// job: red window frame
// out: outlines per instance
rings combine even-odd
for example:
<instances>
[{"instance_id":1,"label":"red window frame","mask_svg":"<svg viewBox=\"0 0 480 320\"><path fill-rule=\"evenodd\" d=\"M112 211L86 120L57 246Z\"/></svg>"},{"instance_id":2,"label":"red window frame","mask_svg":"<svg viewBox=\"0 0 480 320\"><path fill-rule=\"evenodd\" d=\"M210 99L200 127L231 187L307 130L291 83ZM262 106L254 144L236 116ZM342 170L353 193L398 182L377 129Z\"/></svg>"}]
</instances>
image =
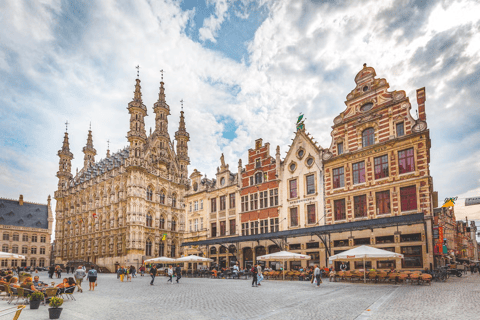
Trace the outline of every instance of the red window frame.
<instances>
[{"instance_id":1,"label":"red window frame","mask_svg":"<svg viewBox=\"0 0 480 320\"><path fill-rule=\"evenodd\" d=\"M295 227L299 225L298 218L298 208L296 207L292 207L294 208L290 208L290 226Z\"/></svg>"},{"instance_id":2,"label":"red window frame","mask_svg":"<svg viewBox=\"0 0 480 320\"><path fill-rule=\"evenodd\" d=\"M398 158L399 174L401 174L411 172L415 170L414 161L414 151L413 147L408 149L404 150L398 152Z\"/></svg>"},{"instance_id":3,"label":"red window frame","mask_svg":"<svg viewBox=\"0 0 480 320\"><path fill-rule=\"evenodd\" d=\"M389 176L388 157L388 155L384 155L379 157L374 158L374 167L375 179L379 179L384 178Z\"/></svg>"},{"instance_id":4,"label":"red window frame","mask_svg":"<svg viewBox=\"0 0 480 320\"><path fill-rule=\"evenodd\" d=\"M355 218L366 217L367 217L367 208L366 195L360 195L354 197L354 214Z\"/></svg>"},{"instance_id":5,"label":"red window frame","mask_svg":"<svg viewBox=\"0 0 480 320\"><path fill-rule=\"evenodd\" d=\"M391 213L390 192L389 190L385 190L387 191L376 192L376 202L377 214L387 214Z\"/></svg>"},{"instance_id":6,"label":"red window frame","mask_svg":"<svg viewBox=\"0 0 480 320\"><path fill-rule=\"evenodd\" d=\"M365 162L363 161L359 162L352 165L353 183L354 184L364 183L365 181Z\"/></svg>"},{"instance_id":7,"label":"red window frame","mask_svg":"<svg viewBox=\"0 0 480 320\"><path fill-rule=\"evenodd\" d=\"M312 224L316 223L316 217L315 204L309 204L311 205L307 205L307 222L308 224Z\"/></svg>"},{"instance_id":8,"label":"red window frame","mask_svg":"<svg viewBox=\"0 0 480 320\"><path fill-rule=\"evenodd\" d=\"M417 201L416 186L414 185L415 186L411 186L400 188L401 212L402 210L402 212L406 211L417 210Z\"/></svg>"},{"instance_id":9,"label":"red window frame","mask_svg":"<svg viewBox=\"0 0 480 320\"><path fill-rule=\"evenodd\" d=\"M344 220L346 219L345 200L346 199L341 199L337 200L334 200L334 212L335 220Z\"/></svg>"},{"instance_id":10,"label":"red window frame","mask_svg":"<svg viewBox=\"0 0 480 320\"><path fill-rule=\"evenodd\" d=\"M297 179L293 179L289 181L290 196L291 200L292 198L296 198L298 195L297 183Z\"/></svg>"},{"instance_id":11,"label":"red window frame","mask_svg":"<svg viewBox=\"0 0 480 320\"><path fill-rule=\"evenodd\" d=\"M362 146L365 147L369 146L374 144L375 141L374 136L374 128L366 128L362 133Z\"/></svg>"},{"instance_id":12,"label":"red window frame","mask_svg":"<svg viewBox=\"0 0 480 320\"><path fill-rule=\"evenodd\" d=\"M333 174L333 188L339 188L344 187L344 167L340 167L332 170Z\"/></svg>"}]
</instances>

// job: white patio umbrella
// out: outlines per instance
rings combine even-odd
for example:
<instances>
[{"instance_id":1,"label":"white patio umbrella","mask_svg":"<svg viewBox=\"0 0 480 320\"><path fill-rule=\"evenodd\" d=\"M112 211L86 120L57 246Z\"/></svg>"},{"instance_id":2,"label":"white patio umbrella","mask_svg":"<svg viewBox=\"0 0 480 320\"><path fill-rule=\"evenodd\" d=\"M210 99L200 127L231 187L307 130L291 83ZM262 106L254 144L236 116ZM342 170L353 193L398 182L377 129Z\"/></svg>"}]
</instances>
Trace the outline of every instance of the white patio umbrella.
<instances>
[{"instance_id":1,"label":"white patio umbrella","mask_svg":"<svg viewBox=\"0 0 480 320\"><path fill-rule=\"evenodd\" d=\"M285 251L282 251L274 253L265 255L257 257L256 260L263 261L282 261L283 271L283 281L285 277L285 270L284 265L285 261L296 261L305 260L309 260L312 258L308 255L306 255Z\"/></svg>"},{"instance_id":2,"label":"white patio umbrella","mask_svg":"<svg viewBox=\"0 0 480 320\"><path fill-rule=\"evenodd\" d=\"M380 259L392 258L399 259L403 259L404 256L401 254L368 246L364 245L345 251L336 255L330 256L328 260L363 260L364 272L364 283L366 282L365 259L373 260Z\"/></svg>"},{"instance_id":3,"label":"white patio umbrella","mask_svg":"<svg viewBox=\"0 0 480 320\"><path fill-rule=\"evenodd\" d=\"M175 262L181 262L179 263L190 262L211 262L214 260L208 258L196 256L197 255L190 255L188 256L183 257L176 259L175 258Z\"/></svg>"},{"instance_id":4,"label":"white patio umbrella","mask_svg":"<svg viewBox=\"0 0 480 320\"><path fill-rule=\"evenodd\" d=\"M25 256L13 253L0 252L0 258L1 260L10 259L17 259L24 260L26 259Z\"/></svg>"},{"instance_id":5,"label":"white patio umbrella","mask_svg":"<svg viewBox=\"0 0 480 320\"><path fill-rule=\"evenodd\" d=\"M175 259L162 256L163 257L159 257L150 259L144 261L144 263L174 263L176 261Z\"/></svg>"}]
</instances>

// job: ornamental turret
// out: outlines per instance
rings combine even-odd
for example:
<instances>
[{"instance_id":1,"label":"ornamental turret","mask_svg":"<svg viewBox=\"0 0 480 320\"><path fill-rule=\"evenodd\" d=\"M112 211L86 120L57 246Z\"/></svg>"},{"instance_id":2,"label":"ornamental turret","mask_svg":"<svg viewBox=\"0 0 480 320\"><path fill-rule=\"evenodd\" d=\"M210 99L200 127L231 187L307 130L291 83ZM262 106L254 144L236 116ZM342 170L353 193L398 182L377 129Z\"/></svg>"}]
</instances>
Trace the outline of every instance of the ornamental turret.
<instances>
[{"instance_id":1,"label":"ornamental turret","mask_svg":"<svg viewBox=\"0 0 480 320\"><path fill-rule=\"evenodd\" d=\"M137 77L135 87L134 96L133 100L129 103L127 109L129 110L130 118L130 130L127 135L127 138L130 144L130 158L141 158L143 155L144 146L147 138L146 134L144 118L147 114L147 110L142 100L140 81Z\"/></svg>"},{"instance_id":2,"label":"ornamental turret","mask_svg":"<svg viewBox=\"0 0 480 320\"><path fill-rule=\"evenodd\" d=\"M64 137L63 146L62 144L62 149L58 151L58 155L60 159L59 162L59 169L57 173L57 177L59 178L58 187L60 189L68 186L68 181L73 177L71 173L71 160L73 159L73 155L70 151L69 146L69 142L68 133L66 130Z\"/></svg>"},{"instance_id":3,"label":"ornamental turret","mask_svg":"<svg viewBox=\"0 0 480 320\"><path fill-rule=\"evenodd\" d=\"M186 130L184 118L184 112L182 109L180 117L179 128L175 135L176 144L176 149L178 160L180 165L181 173L181 178L186 178L188 173L187 167L190 163L188 155L188 147L189 135Z\"/></svg>"},{"instance_id":4,"label":"ornamental turret","mask_svg":"<svg viewBox=\"0 0 480 320\"><path fill-rule=\"evenodd\" d=\"M155 129L154 134L158 139L158 143L157 147L161 150L167 149L168 144L170 140L168 129L168 115L170 115L170 108L166 102L165 95L165 91L163 79L163 73L162 78L160 84L159 92L159 96L157 101L154 105L155 121Z\"/></svg>"},{"instance_id":5,"label":"ornamental turret","mask_svg":"<svg viewBox=\"0 0 480 320\"><path fill-rule=\"evenodd\" d=\"M91 166L95 163L95 159L96 151L93 146L93 141L91 127L90 128L88 132L87 143L85 147L83 147L84 159L84 168L87 168Z\"/></svg>"}]
</instances>

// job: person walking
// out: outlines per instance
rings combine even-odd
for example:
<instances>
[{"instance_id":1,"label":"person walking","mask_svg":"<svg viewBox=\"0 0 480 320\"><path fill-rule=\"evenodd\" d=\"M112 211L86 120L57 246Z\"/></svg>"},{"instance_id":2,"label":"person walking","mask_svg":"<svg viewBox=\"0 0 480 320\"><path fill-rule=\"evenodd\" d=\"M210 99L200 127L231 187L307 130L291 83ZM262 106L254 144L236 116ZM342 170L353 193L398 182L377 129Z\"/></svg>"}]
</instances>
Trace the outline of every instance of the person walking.
<instances>
[{"instance_id":1,"label":"person walking","mask_svg":"<svg viewBox=\"0 0 480 320\"><path fill-rule=\"evenodd\" d=\"M154 281L157 273L157 269L155 264L154 263L150 269L150 274L152 279L150 283L150 285L154 285Z\"/></svg>"},{"instance_id":2,"label":"person walking","mask_svg":"<svg viewBox=\"0 0 480 320\"><path fill-rule=\"evenodd\" d=\"M127 281L130 281L131 283L132 277L131 268L125 268Z\"/></svg>"},{"instance_id":3,"label":"person walking","mask_svg":"<svg viewBox=\"0 0 480 320\"><path fill-rule=\"evenodd\" d=\"M145 267L143 264L139 269L140 272L142 277L144 276L145 271Z\"/></svg>"},{"instance_id":4,"label":"person walking","mask_svg":"<svg viewBox=\"0 0 480 320\"><path fill-rule=\"evenodd\" d=\"M321 279L321 272L319 267L317 266L319 265L315 265L314 275L316 282L317 288L319 287L322 280Z\"/></svg>"},{"instance_id":5,"label":"person walking","mask_svg":"<svg viewBox=\"0 0 480 320\"><path fill-rule=\"evenodd\" d=\"M176 281L178 285L180 278L181 280L181 269L179 264L177 264L177 266L175 270L175 273L177 278Z\"/></svg>"},{"instance_id":6,"label":"person walking","mask_svg":"<svg viewBox=\"0 0 480 320\"><path fill-rule=\"evenodd\" d=\"M251 270L252 274L252 287L258 287L257 282L257 276L258 270L254 264Z\"/></svg>"},{"instance_id":7,"label":"person walking","mask_svg":"<svg viewBox=\"0 0 480 320\"><path fill-rule=\"evenodd\" d=\"M122 266L120 269L120 281L122 282L124 281L124 277L126 272L125 268Z\"/></svg>"},{"instance_id":8,"label":"person walking","mask_svg":"<svg viewBox=\"0 0 480 320\"><path fill-rule=\"evenodd\" d=\"M97 269L96 271L93 264L88 272L89 286L89 291L94 291L96 285L97 277Z\"/></svg>"},{"instance_id":9,"label":"person walking","mask_svg":"<svg viewBox=\"0 0 480 320\"><path fill-rule=\"evenodd\" d=\"M132 265L130 268L130 272L132 276L132 277L136 277L136 268Z\"/></svg>"},{"instance_id":10,"label":"person walking","mask_svg":"<svg viewBox=\"0 0 480 320\"><path fill-rule=\"evenodd\" d=\"M257 264L257 285L260 286L261 286L260 282L264 279L262 272L262 268L260 264Z\"/></svg>"},{"instance_id":11,"label":"person walking","mask_svg":"<svg viewBox=\"0 0 480 320\"><path fill-rule=\"evenodd\" d=\"M54 271L55 273L55 268L54 266L50 266L49 269L48 274L49 278L53 279L51 278L53 278Z\"/></svg>"},{"instance_id":12,"label":"person walking","mask_svg":"<svg viewBox=\"0 0 480 320\"><path fill-rule=\"evenodd\" d=\"M78 266L77 270L75 270L74 275L74 276L76 280L77 292L79 292L83 293L83 289L81 287L82 282L86 275L85 271L83 270L81 266Z\"/></svg>"},{"instance_id":13,"label":"person walking","mask_svg":"<svg viewBox=\"0 0 480 320\"><path fill-rule=\"evenodd\" d=\"M169 282L173 284L173 275L174 273L173 266L170 265L167 271L168 277L167 283Z\"/></svg>"}]
</instances>

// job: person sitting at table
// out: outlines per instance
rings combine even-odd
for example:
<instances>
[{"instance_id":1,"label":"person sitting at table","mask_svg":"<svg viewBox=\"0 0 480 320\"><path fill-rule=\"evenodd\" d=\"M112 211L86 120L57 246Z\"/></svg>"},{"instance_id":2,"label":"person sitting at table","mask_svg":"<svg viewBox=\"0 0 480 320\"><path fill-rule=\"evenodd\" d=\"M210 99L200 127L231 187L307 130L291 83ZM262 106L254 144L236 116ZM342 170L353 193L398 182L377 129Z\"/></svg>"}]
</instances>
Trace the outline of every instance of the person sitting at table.
<instances>
[{"instance_id":1,"label":"person sitting at table","mask_svg":"<svg viewBox=\"0 0 480 320\"><path fill-rule=\"evenodd\" d=\"M392 265L390 270L388 271L391 273L397 272L396 271L393 265Z\"/></svg>"},{"instance_id":2,"label":"person sitting at table","mask_svg":"<svg viewBox=\"0 0 480 320\"><path fill-rule=\"evenodd\" d=\"M73 277L69 277L68 280L68 284L69 286L67 287L74 287L76 286L76 282L74 278Z\"/></svg>"},{"instance_id":3,"label":"person sitting at table","mask_svg":"<svg viewBox=\"0 0 480 320\"><path fill-rule=\"evenodd\" d=\"M336 272L334 268L332 267L330 269L329 276L329 280L331 283L333 278L333 282L336 282Z\"/></svg>"},{"instance_id":4,"label":"person sitting at table","mask_svg":"<svg viewBox=\"0 0 480 320\"><path fill-rule=\"evenodd\" d=\"M39 276L35 276L33 282L34 286L37 287L43 286L47 286L47 284L43 283L45 282L39 281Z\"/></svg>"},{"instance_id":5,"label":"person sitting at table","mask_svg":"<svg viewBox=\"0 0 480 320\"><path fill-rule=\"evenodd\" d=\"M59 284L55 287L62 289L68 288L70 286L69 283L68 279L66 278L64 278L62 283Z\"/></svg>"},{"instance_id":6,"label":"person sitting at table","mask_svg":"<svg viewBox=\"0 0 480 320\"><path fill-rule=\"evenodd\" d=\"M16 277L12 277L10 281L9 280L9 285L12 287L16 288L20 287L18 283L18 279Z\"/></svg>"},{"instance_id":7,"label":"person sitting at table","mask_svg":"<svg viewBox=\"0 0 480 320\"><path fill-rule=\"evenodd\" d=\"M32 281L32 279L31 277L27 277L21 284L20 287L30 290L34 292L38 291L35 287Z\"/></svg>"}]
</instances>

